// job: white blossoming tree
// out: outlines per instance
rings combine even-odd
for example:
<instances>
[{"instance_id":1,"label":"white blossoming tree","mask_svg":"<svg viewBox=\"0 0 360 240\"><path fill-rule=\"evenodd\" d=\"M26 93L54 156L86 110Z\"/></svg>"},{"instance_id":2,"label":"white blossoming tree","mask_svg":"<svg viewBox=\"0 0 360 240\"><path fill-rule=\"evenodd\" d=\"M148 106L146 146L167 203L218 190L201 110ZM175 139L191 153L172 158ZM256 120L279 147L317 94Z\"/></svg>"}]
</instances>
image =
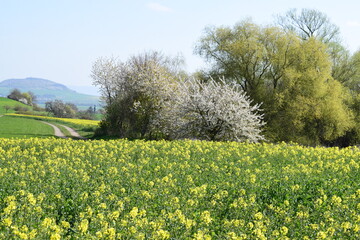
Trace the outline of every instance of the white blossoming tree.
<instances>
[{"instance_id":1,"label":"white blossoming tree","mask_svg":"<svg viewBox=\"0 0 360 240\"><path fill-rule=\"evenodd\" d=\"M228 84L223 80L217 82L213 80L203 83L195 79L190 79L181 83L171 100L167 102L167 107L163 108L162 118L165 119L168 124L166 129L168 134L173 138L193 138L206 140L223 141L242 141L257 142L265 139L261 134L261 128L264 124L262 115L258 113L260 112L259 105L252 105L250 100L240 88L240 86L235 84Z\"/></svg>"},{"instance_id":2,"label":"white blossoming tree","mask_svg":"<svg viewBox=\"0 0 360 240\"><path fill-rule=\"evenodd\" d=\"M107 134L129 138L146 138L150 139L163 138L162 133L159 129L158 112L162 109L163 103L171 94L177 86L177 78L182 74L180 66L182 63L180 58L174 58L166 57L157 52L148 52L131 57L126 62L122 62L114 58L100 58L94 63L91 75L94 81L94 85L99 86L104 100L106 113L105 118L101 123L101 134Z\"/></svg>"}]
</instances>

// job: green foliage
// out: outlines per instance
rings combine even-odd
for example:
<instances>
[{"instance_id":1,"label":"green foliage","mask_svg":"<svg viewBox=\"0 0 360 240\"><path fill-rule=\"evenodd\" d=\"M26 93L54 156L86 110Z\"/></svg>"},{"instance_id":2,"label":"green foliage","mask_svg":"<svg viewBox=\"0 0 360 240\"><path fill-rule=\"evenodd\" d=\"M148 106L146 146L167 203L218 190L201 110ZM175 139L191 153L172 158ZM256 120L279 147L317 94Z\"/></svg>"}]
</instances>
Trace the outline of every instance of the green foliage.
<instances>
[{"instance_id":1,"label":"green foliage","mask_svg":"<svg viewBox=\"0 0 360 240\"><path fill-rule=\"evenodd\" d=\"M60 100L56 100L52 101L46 102L45 106L45 110L50 113L54 115L55 117L66 118L74 118L76 115L78 110L76 106L74 104L70 103L65 103Z\"/></svg>"},{"instance_id":2,"label":"green foliage","mask_svg":"<svg viewBox=\"0 0 360 240\"><path fill-rule=\"evenodd\" d=\"M278 133L278 140L295 141L306 144L323 144L345 134L353 125L351 112L344 103L348 98L345 90L340 83L332 79L330 69L330 62L325 53L325 46L314 39L302 42L293 64L287 69L282 82L282 87L277 89L274 96L274 113L268 117L269 121L270 131L275 131L274 135Z\"/></svg>"},{"instance_id":3,"label":"green foliage","mask_svg":"<svg viewBox=\"0 0 360 240\"><path fill-rule=\"evenodd\" d=\"M330 55L332 62L332 77L351 89L357 88L355 80L356 76L360 74L360 63L359 52L352 55L350 53L346 48L341 45L337 43L328 44L328 51Z\"/></svg>"},{"instance_id":4,"label":"green foliage","mask_svg":"<svg viewBox=\"0 0 360 240\"><path fill-rule=\"evenodd\" d=\"M8 96L9 99L15 100L19 102L23 103L29 106L33 106L35 103L36 99L35 95L31 92L25 92L21 93L20 90L16 89L15 89L11 91L11 92Z\"/></svg>"},{"instance_id":5,"label":"green foliage","mask_svg":"<svg viewBox=\"0 0 360 240\"><path fill-rule=\"evenodd\" d=\"M23 98L23 96L21 92L17 89L13 89L9 95L8 94L8 98L14 100L18 101Z\"/></svg>"},{"instance_id":6,"label":"green foliage","mask_svg":"<svg viewBox=\"0 0 360 240\"><path fill-rule=\"evenodd\" d=\"M252 99L258 100L256 97L259 90L259 86L263 81L263 77L268 65L266 61L266 50L259 39L261 39L262 33L262 29L254 23L245 21L236 25L233 29L227 28L210 28L206 29L206 35L201 39L196 51L207 60L215 66L209 74L213 79L218 79L223 77L228 80L235 81L241 86L243 90L247 92Z\"/></svg>"},{"instance_id":7,"label":"green foliage","mask_svg":"<svg viewBox=\"0 0 360 240\"><path fill-rule=\"evenodd\" d=\"M347 68L350 73L351 74L347 74L348 83L345 85L351 90L357 93L360 93L360 50L351 55L351 56L349 61L348 61L344 71L345 71Z\"/></svg>"},{"instance_id":8,"label":"green foliage","mask_svg":"<svg viewBox=\"0 0 360 240\"><path fill-rule=\"evenodd\" d=\"M255 103L263 103L264 114L267 125L266 137L271 140L280 141L293 141L305 144L324 144L344 135L353 127L352 114L346 104L349 97L342 85L331 77L332 69L327 46L311 36L305 40L301 40L292 33L273 27L262 27L248 21L244 21L231 28L217 28L207 29L205 36L201 39L197 48L198 53L203 56L213 64L212 69L209 73L210 76L224 75L229 77L228 79L238 83L242 86L243 90L253 98Z\"/></svg>"}]
</instances>

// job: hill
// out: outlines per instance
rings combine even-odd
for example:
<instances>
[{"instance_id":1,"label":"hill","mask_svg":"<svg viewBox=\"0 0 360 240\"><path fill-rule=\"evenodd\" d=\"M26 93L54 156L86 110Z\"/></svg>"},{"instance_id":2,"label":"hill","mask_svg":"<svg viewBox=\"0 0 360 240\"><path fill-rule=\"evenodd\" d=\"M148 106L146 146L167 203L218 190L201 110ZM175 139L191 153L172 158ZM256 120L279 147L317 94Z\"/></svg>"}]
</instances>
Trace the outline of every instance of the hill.
<instances>
[{"instance_id":1,"label":"hill","mask_svg":"<svg viewBox=\"0 0 360 240\"><path fill-rule=\"evenodd\" d=\"M15 112L13 108L16 106L17 106L24 108L31 109L33 108L17 101L11 99L0 97L0 115L7 113L11 113ZM12 108L10 109L6 110L5 106L8 106Z\"/></svg>"},{"instance_id":2,"label":"hill","mask_svg":"<svg viewBox=\"0 0 360 240\"><path fill-rule=\"evenodd\" d=\"M88 106L99 105L99 97L85 94L82 94L70 89L64 85L46 79L36 78L27 78L23 79L8 79L0 82L0 96L5 97L15 88L19 89L22 92L32 91L37 97L37 103L41 105L48 101L52 101L56 99L61 100L65 102L69 102L73 103L78 106Z\"/></svg>"}]
</instances>

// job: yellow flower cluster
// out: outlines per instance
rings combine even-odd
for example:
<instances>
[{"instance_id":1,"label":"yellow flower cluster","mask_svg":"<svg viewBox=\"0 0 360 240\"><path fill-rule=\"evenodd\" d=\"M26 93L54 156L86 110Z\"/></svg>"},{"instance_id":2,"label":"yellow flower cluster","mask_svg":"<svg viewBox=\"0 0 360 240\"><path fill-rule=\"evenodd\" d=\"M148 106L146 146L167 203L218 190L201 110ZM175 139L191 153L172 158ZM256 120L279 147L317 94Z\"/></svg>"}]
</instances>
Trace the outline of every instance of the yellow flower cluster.
<instances>
[{"instance_id":1,"label":"yellow flower cluster","mask_svg":"<svg viewBox=\"0 0 360 240\"><path fill-rule=\"evenodd\" d=\"M229 142L183 141L129 141L125 140L97 141L77 141L66 139L0 139L0 239L208 239L360 239L360 188L359 183L360 151L355 148L340 149L336 148L309 148L297 145L277 144L253 144Z\"/></svg>"}]
</instances>

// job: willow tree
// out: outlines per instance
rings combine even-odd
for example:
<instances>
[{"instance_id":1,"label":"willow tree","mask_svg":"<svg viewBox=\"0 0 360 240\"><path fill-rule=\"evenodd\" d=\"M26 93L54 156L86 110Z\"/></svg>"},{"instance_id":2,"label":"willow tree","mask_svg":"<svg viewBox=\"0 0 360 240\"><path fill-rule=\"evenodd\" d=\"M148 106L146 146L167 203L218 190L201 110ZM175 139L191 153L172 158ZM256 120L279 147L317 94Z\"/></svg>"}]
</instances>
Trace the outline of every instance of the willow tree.
<instances>
[{"instance_id":1,"label":"willow tree","mask_svg":"<svg viewBox=\"0 0 360 240\"><path fill-rule=\"evenodd\" d=\"M262 44L258 40L262 37L262 32L260 27L247 20L236 25L233 29L225 27L215 28L207 28L205 35L201 39L196 49L196 52L207 60L213 66L210 74L213 79L218 79L223 77L228 80L233 81L240 85L243 91L247 92L250 97L256 101L264 81L265 74L269 65L266 55L266 51Z\"/></svg>"},{"instance_id":2,"label":"willow tree","mask_svg":"<svg viewBox=\"0 0 360 240\"><path fill-rule=\"evenodd\" d=\"M271 131L276 135L279 140L296 141L306 144L326 144L345 134L353 125L353 115L345 103L348 99L348 95L341 83L333 79L331 75L331 62L326 52L326 46L322 43L311 37L308 41L303 41L299 47L297 54L293 56L293 64L287 68L282 83L282 87L277 90L274 96L274 110L273 121L270 123L272 127Z\"/></svg>"},{"instance_id":3,"label":"willow tree","mask_svg":"<svg viewBox=\"0 0 360 240\"><path fill-rule=\"evenodd\" d=\"M295 35L287 33L276 27L261 27L248 20L236 24L233 28L227 27L214 27L206 29L205 34L200 40L196 48L196 52L201 56L205 58L212 67L209 74L213 79L219 79L223 77L229 81L233 81L240 85L243 91L245 91L255 103L265 102L269 91L277 88L286 68L291 64L289 54L290 56L297 47L299 42Z\"/></svg>"},{"instance_id":4,"label":"willow tree","mask_svg":"<svg viewBox=\"0 0 360 240\"><path fill-rule=\"evenodd\" d=\"M312 37L304 41L291 32L285 31L280 28L259 26L249 21L243 21L233 27L208 28L205 34L200 40L196 50L203 57L211 64L210 76L224 76L229 80L238 83L247 94L257 103L262 103L267 124L267 138L277 140L297 141L302 143L311 144L325 143L344 134L352 126L352 116L345 104L346 95L342 85L331 77L331 63L326 46L320 41Z\"/></svg>"},{"instance_id":5,"label":"willow tree","mask_svg":"<svg viewBox=\"0 0 360 240\"><path fill-rule=\"evenodd\" d=\"M354 128L348 131L345 137L341 137L335 141L337 144L345 146L351 144L358 144L360 141L360 131L358 116L360 116L359 99L360 87L359 89L360 81L359 77L360 71L360 66L359 51L352 54L342 43L339 29L336 25L332 23L330 19L326 14L314 9L303 9L300 11L293 9L284 14L277 17L277 24L286 31L293 32L303 40L306 41L311 38L315 38L320 41L326 44L326 51L329 55L332 63L331 72L332 78L338 81L346 88L347 92L351 94L351 98L348 102L348 105L356 116L355 119L357 123L355 124Z\"/></svg>"}]
</instances>

